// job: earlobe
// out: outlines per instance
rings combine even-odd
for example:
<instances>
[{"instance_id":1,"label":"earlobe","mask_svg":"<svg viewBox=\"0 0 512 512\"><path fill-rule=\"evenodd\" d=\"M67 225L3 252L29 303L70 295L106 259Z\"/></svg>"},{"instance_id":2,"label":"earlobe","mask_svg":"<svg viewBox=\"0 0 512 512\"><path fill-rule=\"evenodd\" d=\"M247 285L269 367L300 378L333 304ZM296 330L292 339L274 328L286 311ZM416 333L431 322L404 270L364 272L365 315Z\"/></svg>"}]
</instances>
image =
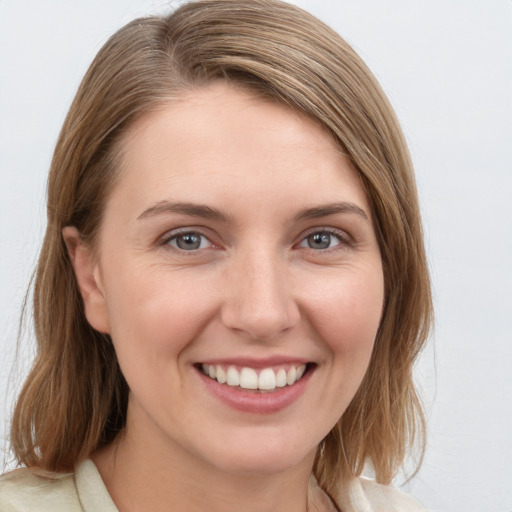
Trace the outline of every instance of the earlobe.
<instances>
[{"instance_id":1,"label":"earlobe","mask_svg":"<svg viewBox=\"0 0 512 512\"><path fill-rule=\"evenodd\" d=\"M93 328L100 332L110 334L110 328L108 312L108 308L98 263L89 247L84 242L81 237L80 232L73 226L66 226L62 231L62 235L73 267L78 286L83 300L85 313L87 320Z\"/></svg>"}]
</instances>

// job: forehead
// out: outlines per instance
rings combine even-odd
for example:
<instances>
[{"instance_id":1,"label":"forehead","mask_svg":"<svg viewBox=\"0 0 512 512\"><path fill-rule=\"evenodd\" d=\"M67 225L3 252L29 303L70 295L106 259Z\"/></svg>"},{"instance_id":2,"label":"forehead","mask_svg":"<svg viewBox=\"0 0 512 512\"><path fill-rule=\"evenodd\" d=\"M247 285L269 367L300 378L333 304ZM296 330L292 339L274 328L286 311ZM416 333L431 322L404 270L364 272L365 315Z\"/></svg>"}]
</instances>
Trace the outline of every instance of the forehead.
<instances>
[{"instance_id":1,"label":"forehead","mask_svg":"<svg viewBox=\"0 0 512 512\"><path fill-rule=\"evenodd\" d=\"M192 144L202 141L205 151L208 147L205 143L225 142L225 148L236 146L248 149L255 145L267 142L279 137L290 146L294 144L305 149L321 149L343 154L333 137L320 124L308 118L303 114L274 99L240 85L234 85L218 80L208 85L190 90L181 94L154 110L143 115L132 124L121 140L121 145L125 153L129 151L131 145L151 130L153 138L157 131L163 136L172 135L173 140L188 141ZM221 141L222 136L227 136L225 140ZM272 148L269 143L267 150Z\"/></svg>"},{"instance_id":2,"label":"forehead","mask_svg":"<svg viewBox=\"0 0 512 512\"><path fill-rule=\"evenodd\" d=\"M279 103L268 100L253 92L219 83L215 83L201 89L189 92L137 120L123 137L122 142L120 179L114 193L121 191L129 195L129 201L135 203L174 199L205 202L211 196L219 197L234 204L239 194L266 202L299 201L315 200L328 202L342 199L334 196L347 193L365 206L367 201L356 173L331 136L317 123ZM185 197L166 197L180 195Z\"/></svg>"}]
</instances>

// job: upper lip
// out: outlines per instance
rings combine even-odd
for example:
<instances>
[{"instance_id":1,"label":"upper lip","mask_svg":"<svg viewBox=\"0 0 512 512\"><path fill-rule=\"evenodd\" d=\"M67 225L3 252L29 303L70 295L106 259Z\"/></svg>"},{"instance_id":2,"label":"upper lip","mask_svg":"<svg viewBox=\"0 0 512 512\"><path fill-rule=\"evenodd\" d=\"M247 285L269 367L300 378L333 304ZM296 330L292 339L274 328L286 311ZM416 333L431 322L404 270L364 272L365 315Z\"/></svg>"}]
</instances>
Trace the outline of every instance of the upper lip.
<instances>
[{"instance_id":1,"label":"upper lip","mask_svg":"<svg viewBox=\"0 0 512 512\"><path fill-rule=\"evenodd\" d=\"M276 355L264 358L244 357L214 358L200 361L199 364L213 365L234 366L247 367L257 369L261 369L275 366L293 364L306 364L313 361L310 360L293 356L286 356Z\"/></svg>"}]
</instances>

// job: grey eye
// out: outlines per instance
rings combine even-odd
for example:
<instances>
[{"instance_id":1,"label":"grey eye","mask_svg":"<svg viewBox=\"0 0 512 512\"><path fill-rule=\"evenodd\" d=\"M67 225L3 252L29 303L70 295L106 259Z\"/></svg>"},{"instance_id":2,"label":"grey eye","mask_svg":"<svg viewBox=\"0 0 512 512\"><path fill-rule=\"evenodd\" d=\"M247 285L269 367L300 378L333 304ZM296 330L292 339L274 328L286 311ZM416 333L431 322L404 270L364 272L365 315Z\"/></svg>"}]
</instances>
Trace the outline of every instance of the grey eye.
<instances>
[{"instance_id":1,"label":"grey eye","mask_svg":"<svg viewBox=\"0 0 512 512\"><path fill-rule=\"evenodd\" d=\"M189 232L176 235L169 240L169 245L176 247L181 250L186 251L192 251L200 249L205 247L209 245L209 242L207 238L200 234L195 232Z\"/></svg>"},{"instance_id":2,"label":"grey eye","mask_svg":"<svg viewBox=\"0 0 512 512\"><path fill-rule=\"evenodd\" d=\"M301 243L300 246L305 247L312 249L319 250L323 250L331 248L336 246L341 243L340 238L336 235L327 231L320 231L309 234Z\"/></svg>"},{"instance_id":3,"label":"grey eye","mask_svg":"<svg viewBox=\"0 0 512 512\"><path fill-rule=\"evenodd\" d=\"M329 248L331 241L331 235L328 233L316 233L307 237L308 246L313 249L325 249Z\"/></svg>"}]
</instances>

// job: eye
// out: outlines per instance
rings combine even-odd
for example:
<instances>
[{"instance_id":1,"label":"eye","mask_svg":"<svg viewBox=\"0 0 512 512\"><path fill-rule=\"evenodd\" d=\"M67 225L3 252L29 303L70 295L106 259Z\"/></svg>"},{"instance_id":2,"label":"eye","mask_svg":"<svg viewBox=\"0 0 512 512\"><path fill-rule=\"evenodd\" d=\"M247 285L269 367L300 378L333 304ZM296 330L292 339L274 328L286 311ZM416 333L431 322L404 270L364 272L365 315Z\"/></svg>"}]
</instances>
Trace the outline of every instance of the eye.
<instances>
[{"instance_id":1,"label":"eye","mask_svg":"<svg viewBox=\"0 0 512 512\"><path fill-rule=\"evenodd\" d=\"M210 247L213 245L205 236L197 232L189 231L191 232L182 232L174 235L169 238L165 241L165 244L183 251L194 251Z\"/></svg>"},{"instance_id":2,"label":"eye","mask_svg":"<svg viewBox=\"0 0 512 512\"><path fill-rule=\"evenodd\" d=\"M325 230L320 231L312 232L305 238L300 242L299 247L305 247L310 249L319 250L326 250L331 249L342 244L344 240L342 235L331 231Z\"/></svg>"}]
</instances>

